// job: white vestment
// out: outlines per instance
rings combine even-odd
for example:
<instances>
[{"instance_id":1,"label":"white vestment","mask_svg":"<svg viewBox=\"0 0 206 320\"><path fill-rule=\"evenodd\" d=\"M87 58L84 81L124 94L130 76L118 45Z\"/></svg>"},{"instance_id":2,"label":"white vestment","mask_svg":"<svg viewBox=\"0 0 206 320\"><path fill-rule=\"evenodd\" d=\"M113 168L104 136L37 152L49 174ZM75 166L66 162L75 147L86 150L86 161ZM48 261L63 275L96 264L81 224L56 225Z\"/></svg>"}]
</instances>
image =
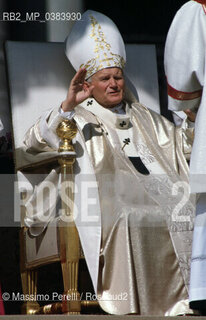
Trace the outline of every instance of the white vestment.
<instances>
[{"instance_id":1,"label":"white vestment","mask_svg":"<svg viewBox=\"0 0 206 320\"><path fill-rule=\"evenodd\" d=\"M191 156L190 167L190 185L192 193L201 193L200 197L197 204L197 214L194 232L191 271L190 296L190 301L206 300L206 284L205 280L206 266L206 230L205 226L206 222L206 168L205 164L206 152L206 110L205 106L206 100L206 74L205 70L206 66L206 1L202 0L190 1L182 6L175 16L168 33L165 49L165 68L168 84L168 91L169 109L177 111L188 109L198 110L195 125L195 137Z\"/></svg>"},{"instance_id":2,"label":"white vestment","mask_svg":"<svg viewBox=\"0 0 206 320\"><path fill-rule=\"evenodd\" d=\"M167 120L138 103L131 104L125 103L126 114L116 114L102 107L93 99L88 99L76 107L74 117L79 131L76 138L75 146L77 157L75 168L77 189L81 184L86 174L87 181L92 182L93 193L92 197L93 201L88 209L84 202L88 203L87 195L79 196L79 190L75 191L76 212L79 213L76 223L80 236L81 242L95 290L98 294L100 306L108 313L117 314L137 313L144 315L171 315L189 312L187 302L187 294L194 212L193 200L184 198L186 191L188 167L183 151L189 153L188 143L182 144L182 131L176 128ZM25 145L21 152L22 170L29 165L29 161L35 163L36 155L45 157L45 153L57 152L59 142L54 131L62 118L57 109L53 109L41 118L36 125L30 129L25 138ZM40 217L36 215L32 217L26 217L25 221L32 231L39 222ZM138 159L137 170L128 157ZM53 175L57 182L58 169ZM83 219L85 211L87 220ZM45 221L44 229L49 221Z\"/></svg>"}]
</instances>

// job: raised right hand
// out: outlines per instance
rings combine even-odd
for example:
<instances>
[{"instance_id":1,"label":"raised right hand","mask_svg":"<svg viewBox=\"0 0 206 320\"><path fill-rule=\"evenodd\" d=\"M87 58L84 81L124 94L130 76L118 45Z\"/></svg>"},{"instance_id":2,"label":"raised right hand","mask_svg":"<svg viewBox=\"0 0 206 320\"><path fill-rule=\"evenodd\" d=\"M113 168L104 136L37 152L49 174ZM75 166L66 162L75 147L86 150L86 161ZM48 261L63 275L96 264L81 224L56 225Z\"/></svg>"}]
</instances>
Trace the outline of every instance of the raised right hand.
<instances>
[{"instance_id":1,"label":"raised right hand","mask_svg":"<svg viewBox=\"0 0 206 320\"><path fill-rule=\"evenodd\" d=\"M62 108L64 112L68 111L72 111L76 106L91 96L94 86L89 83L85 81L86 72L86 68L80 68L75 75L71 81L69 89L65 100L62 104Z\"/></svg>"}]
</instances>

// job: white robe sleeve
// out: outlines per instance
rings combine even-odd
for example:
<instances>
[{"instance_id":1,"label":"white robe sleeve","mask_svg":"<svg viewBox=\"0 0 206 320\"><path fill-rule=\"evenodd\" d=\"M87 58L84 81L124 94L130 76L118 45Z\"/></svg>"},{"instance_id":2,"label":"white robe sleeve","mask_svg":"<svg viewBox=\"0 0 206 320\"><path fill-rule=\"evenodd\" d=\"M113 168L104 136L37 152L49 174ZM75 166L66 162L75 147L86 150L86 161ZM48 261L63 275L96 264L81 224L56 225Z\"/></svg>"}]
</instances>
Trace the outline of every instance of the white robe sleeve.
<instances>
[{"instance_id":1,"label":"white robe sleeve","mask_svg":"<svg viewBox=\"0 0 206 320\"><path fill-rule=\"evenodd\" d=\"M58 124L64 120L65 118L70 120L74 117L75 113L74 111L68 112L63 112L61 108L54 108L48 117L41 117L40 124L40 131L43 138L48 144L50 146L54 148L54 149L58 149L60 140L57 136L56 131Z\"/></svg>"},{"instance_id":2,"label":"white robe sleeve","mask_svg":"<svg viewBox=\"0 0 206 320\"><path fill-rule=\"evenodd\" d=\"M39 152L49 151L54 150L58 150L60 140L56 134L56 129L59 123L65 119L65 118L71 120L75 115L75 111L68 112L64 112L61 108L58 107L50 110L44 113L38 120L28 131L25 136L24 143L26 147L34 151Z\"/></svg>"}]
</instances>

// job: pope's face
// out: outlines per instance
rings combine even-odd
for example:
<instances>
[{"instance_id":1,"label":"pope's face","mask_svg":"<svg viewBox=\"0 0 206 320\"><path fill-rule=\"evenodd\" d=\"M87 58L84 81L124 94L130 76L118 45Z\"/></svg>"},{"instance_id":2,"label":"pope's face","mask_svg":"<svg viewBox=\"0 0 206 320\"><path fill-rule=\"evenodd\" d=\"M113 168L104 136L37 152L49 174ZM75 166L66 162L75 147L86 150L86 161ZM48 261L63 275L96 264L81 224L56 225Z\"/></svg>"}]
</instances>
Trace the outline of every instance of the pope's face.
<instances>
[{"instance_id":1,"label":"pope's face","mask_svg":"<svg viewBox=\"0 0 206 320\"><path fill-rule=\"evenodd\" d=\"M117 105L118 104L123 100L124 91L124 87L125 83L122 71L120 68L114 67L112 68L106 68L95 73L91 78L91 83L94 87L92 94L96 101L101 105L106 108L110 108Z\"/></svg>"}]
</instances>

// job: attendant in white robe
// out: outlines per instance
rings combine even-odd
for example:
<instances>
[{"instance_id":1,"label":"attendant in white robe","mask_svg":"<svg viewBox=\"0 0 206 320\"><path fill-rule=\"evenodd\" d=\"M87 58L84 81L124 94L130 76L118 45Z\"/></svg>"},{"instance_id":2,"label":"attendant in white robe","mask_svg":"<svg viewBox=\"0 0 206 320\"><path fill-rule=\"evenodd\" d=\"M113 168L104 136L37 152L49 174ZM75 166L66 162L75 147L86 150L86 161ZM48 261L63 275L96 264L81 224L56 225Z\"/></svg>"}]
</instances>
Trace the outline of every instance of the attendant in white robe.
<instances>
[{"instance_id":1,"label":"attendant in white robe","mask_svg":"<svg viewBox=\"0 0 206 320\"><path fill-rule=\"evenodd\" d=\"M21 152L22 169L41 158L45 159L45 153L49 154L58 150L59 140L56 135L56 127L65 117L76 121L78 132L75 142L77 160L75 166L76 182L83 172L90 175L97 185L94 192L96 200L92 212L97 218L97 224L83 223L81 219L85 209L84 203L87 199L81 200L76 189L75 196L76 209L80 214L80 220L75 221L79 232L81 242L95 290L102 309L112 314L171 315L192 313L188 306L188 284L194 212L193 199L188 197L187 180L188 168L185 154L189 154L190 145L187 130L176 129L169 121L134 100L125 88L123 70L126 58L124 44L117 28L110 19L99 13L88 10L75 25L67 40L66 54L77 72L71 82L67 97L59 107L50 110L28 131ZM32 234L41 221L41 216L35 215L25 217L25 222ZM58 167L47 177L52 181L58 181ZM36 235L44 230L49 222L44 220L42 228ZM188 137L183 144L182 136ZM86 216L91 219L91 212ZM29 208L29 201L25 207Z\"/></svg>"},{"instance_id":2,"label":"attendant in white robe","mask_svg":"<svg viewBox=\"0 0 206 320\"><path fill-rule=\"evenodd\" d=\"M190 167L190 185L192 193L200 193L197 205L197 211L193 243L191 270L190 297L191 306L194 308L206 309L206 283L205 279L206 269L206 182L206 168L205 164L206 152L206 128L205 124L206 120L206 74L205 70L206 66L206 0L198 0L196 1L190 1L184 4L176 14L169 30L167 37L165 49L165 68L168 84L168 91L169 109L175 111L179 111L187 109L194 110L198 110L195 125L195 137L191 156Z\"/></svg>"}]
</instances>

